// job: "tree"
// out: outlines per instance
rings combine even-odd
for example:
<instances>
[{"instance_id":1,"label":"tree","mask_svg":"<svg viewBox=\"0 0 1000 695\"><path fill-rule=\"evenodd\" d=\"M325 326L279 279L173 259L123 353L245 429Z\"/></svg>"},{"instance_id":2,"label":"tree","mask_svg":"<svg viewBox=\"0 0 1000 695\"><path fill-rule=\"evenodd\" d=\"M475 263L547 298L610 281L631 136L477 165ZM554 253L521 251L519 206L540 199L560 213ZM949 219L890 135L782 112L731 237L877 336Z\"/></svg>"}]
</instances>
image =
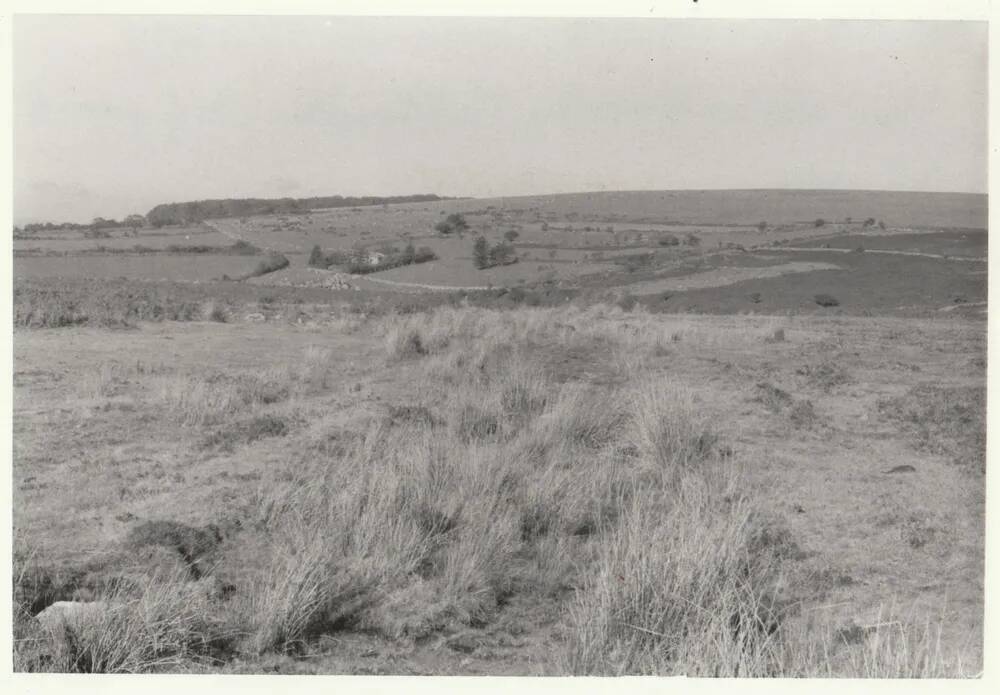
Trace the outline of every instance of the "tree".
<instances>
[{"instance_id":1,"label":"tree","mask_svg":"<svg viewBox=\"0 0 1000 695\"><path fill-rule=\"evenodd\" d=\"M401 256L401 262L404 264L408 264L413 263L416 256L416 250L411 240L406 246L405 246Z\"/></svg>"},{"instance_id":2,"label":"tree","mask_svg":"<svg viewBox=\"0 0 1000 695\"><path fill-rule=\"evenodd\" d=\"M310 267L323 268L327 268L326 259L319 245L314 245L308 260L308 264Z\"/></svg>"},{"instance_id":3,"label":"tree","mask_svg":"<svg viewBox=\"0 0 1000 695\"><path fill-rule=\"evenodd\" d=\"M509 263L514 254L514 249L509 243L499 243L489 250L489 258L491 265L503 265Z\"/></svg>"},{"instance_id":4,"label":"tree","mask_svg":"<svg viewBox=\"0 0 1000 695\"><path fill-rule=\"evenodd\" d=\"M139 229L145 226L146 220L144 216L139 214L131 214L125 217L123 224L132 229L133 236L137 236Z\"/></svg>"},{"instance_id":5,"label":"tree","mask_svg":"<svg viewBox=\"0 0 1000 695\"><path fill-rule=\"evenodd\" d=\"M473 257L476 267L480 269L484 269L489 266L490 257L488 244L485 238L480 235L475 242L473 252Z\"/></svg>"},{"instance_id":6,"label":"tree","mask_svg":"<svg viewBox=\"0 0 1000 695\"><path fill-rule=\"evenodd\" d=\"M505 232L504 236L507 241L513 243L515 239L519 238L519 232L514 229L510 229Z\"/></svg>"}]
</instances>

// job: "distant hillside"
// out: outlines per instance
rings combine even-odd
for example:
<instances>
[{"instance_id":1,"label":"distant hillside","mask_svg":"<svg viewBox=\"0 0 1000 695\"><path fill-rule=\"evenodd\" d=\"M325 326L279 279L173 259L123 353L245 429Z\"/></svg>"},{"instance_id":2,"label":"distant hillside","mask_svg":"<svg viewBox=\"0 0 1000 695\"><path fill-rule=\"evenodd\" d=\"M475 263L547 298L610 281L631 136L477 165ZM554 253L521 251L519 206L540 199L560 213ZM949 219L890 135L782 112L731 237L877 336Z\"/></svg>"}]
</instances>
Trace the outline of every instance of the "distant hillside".
<instances>
[{"instance_id":1,"label":"distant hillside","mask_svg":"<svg viewBox=\"0 0 1000 695\"><path fill-rule=\"evenodd\" d=\"M297 213L319 208L353 207L400 203L431 202L449 199L432 194L415 194L417 195L377 197L373 196L359 197L330 196L295 199L291 198L269 199L248 198L244 199L219 199L163 204L155 206L146 216L149 223L155 226L171 224L187 224L208 219L282 213Z\"/></svg>"},{"instance_id":2,"label":"distant hillside","mask_svg":"<svg viewBox=\"0 0 1000 695\"><path fill-rule=\"evenodd\" d=\"M821 218L829 222L875 218L895 227L957 227L986 229L988 196L981 194L833 190L761 190L614 191L511 197L465 201L454 206L458 210L464 211L490 205L510 209L531 209L565 218L608 222L752 225L765 221L772 225L808 222Z\"/></svg>"}]
</instances>

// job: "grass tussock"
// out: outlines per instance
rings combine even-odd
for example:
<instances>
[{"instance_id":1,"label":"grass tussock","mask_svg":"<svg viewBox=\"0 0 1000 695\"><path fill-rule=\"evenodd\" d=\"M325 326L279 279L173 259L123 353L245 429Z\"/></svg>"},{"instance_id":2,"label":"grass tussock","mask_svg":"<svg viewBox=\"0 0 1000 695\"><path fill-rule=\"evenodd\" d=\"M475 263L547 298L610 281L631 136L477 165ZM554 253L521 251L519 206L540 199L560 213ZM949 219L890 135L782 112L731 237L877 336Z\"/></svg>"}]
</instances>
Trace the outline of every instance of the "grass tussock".
<instances>
[{"instance_id":1,"label":"grass tussock","mask_svg":"<svg viewBox=\"0 0 1000 695\"><path fill-rule=\"evenodd\" d=\"M214 617L218 613L211 604L210 595L199 582L188 582L183 577L156 577L138 586L122 584L113 585L86 607L93 609L76 616L54 620L44 625L22 613L15 634L14 654L15 670L79 673L147 673L190 668L195 663L208 661L225 637L225 631Z\"/></svg>"},{"instance_id":2,"label":"grass tussock","mask_svg":"<svg viewBox=\"0 0 1000 695\"><path fill-rule=\"evenodd\" d=\"M183 425L213 425L243 413L256 406L276 403L287 399L290 394L290 383L286 375L277 371L258 374L245 374L234 378L223 375L209 378L178 374L153 378L150 384L153 399L160 404L168 416Z\"/></svg>"}]
</instances>

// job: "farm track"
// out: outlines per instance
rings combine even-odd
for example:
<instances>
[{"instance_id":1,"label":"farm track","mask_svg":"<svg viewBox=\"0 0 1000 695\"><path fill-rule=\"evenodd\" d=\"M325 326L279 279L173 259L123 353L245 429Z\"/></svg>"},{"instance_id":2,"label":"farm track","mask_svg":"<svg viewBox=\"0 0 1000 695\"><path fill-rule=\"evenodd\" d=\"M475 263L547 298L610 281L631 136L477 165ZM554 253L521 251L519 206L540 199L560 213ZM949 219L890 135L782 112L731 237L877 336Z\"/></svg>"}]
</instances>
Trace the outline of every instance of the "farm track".
<instances>
[{"instance_id":1,"label":"farm track","mask_svg":"<svg viewBox=\"0 0 1000 695\"><path fill-rule=\"evenodd\" d=\"M422 289L434 291L461 291L459 290L474 291L487 290L491 288L487 286L445 286L402 282L372 277L369 275L364 279L374 282L396 287L407 288Z\"/></svg>"}]
</instances>

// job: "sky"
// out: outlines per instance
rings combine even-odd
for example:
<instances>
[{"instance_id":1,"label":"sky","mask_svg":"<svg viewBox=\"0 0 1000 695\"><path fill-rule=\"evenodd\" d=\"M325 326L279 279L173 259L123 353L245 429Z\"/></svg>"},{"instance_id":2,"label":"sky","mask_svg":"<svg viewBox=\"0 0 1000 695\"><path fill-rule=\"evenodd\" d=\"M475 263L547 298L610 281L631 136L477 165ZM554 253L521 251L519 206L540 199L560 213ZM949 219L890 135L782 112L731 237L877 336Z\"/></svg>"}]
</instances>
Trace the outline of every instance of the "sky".
<instances>
[{"instance_id":1,"label":"sky","mask_svg":"<svg viewBox=\"0 0 1000 695\"><path fill-rule=\"evenodd\" d=\"M316 195L400 195L416 193L483 197L605 190L796 188L987 192L987 24L972 22L749 20L125 16L19 16L13 24L14 221L79 221L146 212L158 203L224 197L304 197Z\"/></svg>"}]
</instances>

